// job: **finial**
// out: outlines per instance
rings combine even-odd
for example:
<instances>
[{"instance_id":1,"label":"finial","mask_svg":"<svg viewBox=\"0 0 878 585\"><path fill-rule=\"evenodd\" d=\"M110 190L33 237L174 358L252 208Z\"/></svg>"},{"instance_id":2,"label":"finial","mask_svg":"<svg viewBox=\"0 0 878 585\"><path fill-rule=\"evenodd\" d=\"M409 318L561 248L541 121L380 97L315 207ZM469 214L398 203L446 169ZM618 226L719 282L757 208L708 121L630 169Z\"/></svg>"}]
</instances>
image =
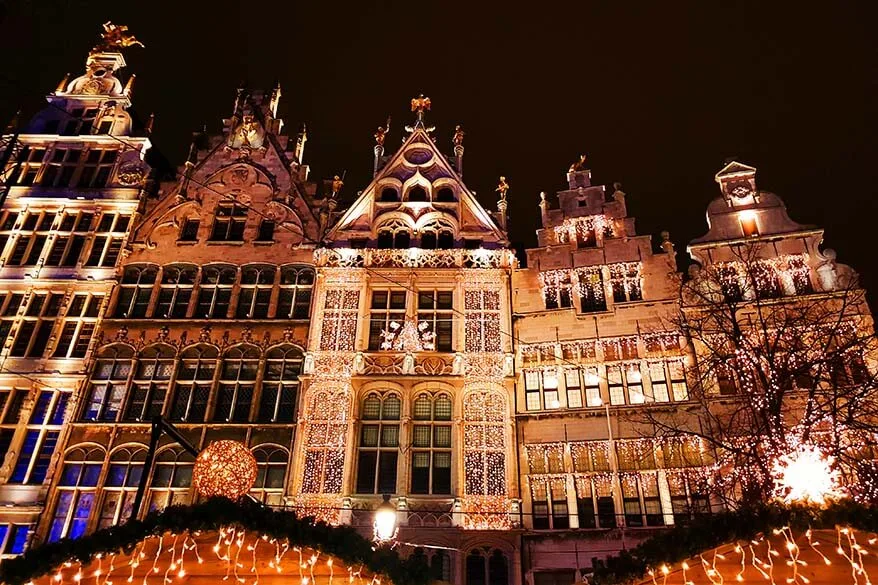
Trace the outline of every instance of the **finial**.
<instances>
[{"instance_id":1,"label":"finial","mask_svg":"<svg viewBox=\"0 0 878 585\"><path fill-rule=\"evenodd\" d=\"M94 47L92 52L117 51L122 48L135 46L146 47L143 43L136 39L134 35L129 32L128 26L122 25L114 25L110 20L102 25L104 31L101 35L102 40Z\"/></svg>"},{"instance_id":2,"label":"finial","mask_svg":"<svg viewBox=\"0 0 878 585\"><path fill-rule=\"evenodd\" d=\"M65 92L68 84L71 73L66 73L62 80L61 80L56 88L56 93L61 93Z\"/></svg>"},{"instance_id":3,"label":"finial","mask_svg":"<svg viewBox=\"0 0 878 585\"><path fill-rule=\"evenodd\" d=\"M578 161L573 163L569 168L569 172L577 172L585 170L585 164L587 155L581 154Z\"/></svg>"},{"instance_id":4,"label":"finial","mask_svg":"<svg viewBox=\"0 0 878 585\"><path fill-rule=\"evenodd\" d=\"M499 192L500 196L500 201L504 203L506 202L506 196L509 189L509 185L506 180L506 176L500 176L498 185L495 190L495 191Z\"/></svg>"},{"instance_id":5,"label":"finial","mask_svg":"<svg viewBox=\"0 0 878 585\"><path fill-rule=\"evenodd\" d=\"M411 111L417 113L417 118L419 122L423 122L423 111L430 111L431 107L431 101L429 97L425 97L423 94L419 94L419 96L411 100Z\"/></svg>"},{"instance_id":6,"label":"finial","mask_svg":"<svg viewBox=\"0 0 878 585\"><path fill-rule=\"evenodd\" d=\"M155 119L155 113L150 113L149 117L145 125L145 131L147 135L151 135L153 131L154 127Z\"/></svg>"}]
</instances>

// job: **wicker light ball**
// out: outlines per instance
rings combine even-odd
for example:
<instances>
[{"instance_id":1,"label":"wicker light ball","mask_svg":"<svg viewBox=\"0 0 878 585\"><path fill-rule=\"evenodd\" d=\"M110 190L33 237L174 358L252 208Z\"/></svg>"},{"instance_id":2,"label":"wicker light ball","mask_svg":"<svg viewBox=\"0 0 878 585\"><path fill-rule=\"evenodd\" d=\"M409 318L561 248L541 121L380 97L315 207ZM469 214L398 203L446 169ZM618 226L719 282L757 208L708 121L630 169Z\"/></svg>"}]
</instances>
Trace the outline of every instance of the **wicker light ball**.
<instances>
[{"instance_id":1,"label":"wicker light ball","mask_svg":"<svg viewBox=\"0 0 878 585\"><path fill-rule=\"evenodd\" d=\"M256 461L249 449L239 442L230 440L220 440L211 443L197 456L193 471L193 483L198 493L204 497L223 496L234 500L248 492L255 482L258 470Z\"/></svg>"}]
</instances>

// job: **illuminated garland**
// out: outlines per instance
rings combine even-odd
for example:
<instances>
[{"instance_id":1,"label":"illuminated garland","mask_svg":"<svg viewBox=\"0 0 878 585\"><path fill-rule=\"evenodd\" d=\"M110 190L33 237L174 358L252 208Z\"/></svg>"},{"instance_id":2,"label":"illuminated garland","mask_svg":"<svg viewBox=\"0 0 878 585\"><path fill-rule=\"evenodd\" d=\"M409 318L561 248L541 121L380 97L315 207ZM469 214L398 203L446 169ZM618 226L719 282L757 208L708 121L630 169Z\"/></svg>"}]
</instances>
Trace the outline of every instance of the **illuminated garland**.
<instances>
[{"instance_id":1,"label":"illuminated garland","mask_svg":"<svg viewBox=\"0 0 878 585\"><path fill-rule=\"evenodd\" d=\"M226 580L245 582L244 576L258 580L258 567L263 566L299 585L314 583L310 575L317 563L324 563L337 583L378 583L361 573L366 572L385 577L395 585L422 585L428 581L427 558L417 553L403 560L396 551L385 548L377 549L351 527L331 527L308 518L300 518L290 511L275 511L246 499L237 504L221 498L190 506L173 506L142 521L131 521L75 539L65 539L33 548L18 558L6 560L0 565L0 581L9 585L23 585L48 574L53 574L51 582L63 585L84 582L111 585L112 581L132 581L127 578L147 568L146 576L153 575L167 583L188 578L192 566L214 557L227 571ZM215 531L219 534L213 549L203 550L194 539L197 535ZM130 554L132 559L127 564L115 563L117 555ZM86 575L82 570L96 560L96 570ZM333 569L333 557L344 564ZM156 552L146 555L154 543ZM248 532L255 532L257 537L248 537Z\"/></svg>"},{"instance_id":2,"label":"illuminated garland","mask_svg":"<svg viewBox=\"0 0 878 585\"><path fill-rule=\"evenodd\" d=\"M804 572L813 573L799 556L806 550L814 554L821 565L828 566L840 561L839 575L849 575L853 585L871 582L864 566L863 557L875 553L866 547L875 541L865 534L858 534L857 529L873 533L878 529L878 510L847 501L824 509L771 506L700 516L686 524L669 529L616 556L595 560L594 571L588 582L600 585L617 585L645 578L656 584L668 583L669 574L678 573L675 582L718 584L736 582L753 582L780 585L784 583L806 585L809 581ZM835 537L829 542L818 542L812 531L819 529L828 529ZM735 569L723 575L717 560L730 560ZM780 541L780 546L771 546L771 538ZM709 553L713 548L724 552Z\"/></svg>"},{"instance_id":3,"label":"illuminated garland","mask_svg":"<svg viewBox=\"0 0 878 585\"><path fill-rule=\"evenodd\" d=\"M410 352L431 351L435 350L435 334L429 330L430 324L424 320L417 325L407 319L402 325L396 321L392 321L389 325L389 330L381 330L382 341L379 349L386 350L393 350Z\"/></svg>"},{"instance_id":4,"label":"illuminated garland","mask_svg":"<svg viewBox=\"0 0 878 585\"><path fill-rule=\"evenodd\" d=\"M553 228L556 240L558 244L574 243L581 239L584 241L590 238L595 238L612 237L614 233L614 225L612 219L603 214L583 217L565 219L563 223Z\"/></svg>"},{"instance_id":5,"label":"illuminated garland","mask_svg":"<svg viewBox=\"0 0 878 585\"><path fill-rule=\"evenodd\" d=\"M574 269L574 273L576 280L578 293L581 298L588 299L597 304L605 303L605 296L603 280L603 272L601 266L592 266L588 267L582 267Z\"/></svg>"},{"instance_id":6,"label":"illuminated garland","mask_svg":"<svg viewBox=\"0 0 878 585\"><path fill-rule=\"evenodd\" d=\"M631 300L639 300L642 296L642 281L641 277L642 267L642 262L626 262L622 263L608 264L610 276L610 280L614 290L618 287L623 291L626 299Z\"/></svg>"},{"instance_id":7,"label":"illuminated garland","mask_svg":"<svg viewBox=\"0 0 878 585\"><path fill-rule=\"evenodd\" d=\"M425 249L417 248L395 249L384 249L320 248L314 251L315 265L339 268L381 267L420 268L452 268L493 269L513 267L516 263L514 252L506 249L492 250L482 248L474 249Z\"/></svg>"},{"instance_id":8,"label":"illuminated garland","mask_svg":"<svg viewBox=\"0 0 878 585\"><path fill-rule=\"evenodd\" d=\"M810 272L807 253L798 255L783 255L772 258L760 259L747 263L737 261L717 263L714 269L724 294L733 297L742 296L749 299L755 296L788 296L811 291Z\"/></svg>"}]
</instances>

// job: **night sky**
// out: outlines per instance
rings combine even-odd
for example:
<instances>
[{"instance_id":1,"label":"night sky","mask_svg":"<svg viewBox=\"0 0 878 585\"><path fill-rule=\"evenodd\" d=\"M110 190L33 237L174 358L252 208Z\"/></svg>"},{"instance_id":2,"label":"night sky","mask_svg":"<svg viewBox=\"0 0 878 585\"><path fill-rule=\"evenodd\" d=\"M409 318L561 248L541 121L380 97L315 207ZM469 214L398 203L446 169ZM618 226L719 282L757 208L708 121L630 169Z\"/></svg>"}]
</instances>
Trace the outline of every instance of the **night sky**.
<instances>
[{"instance_id":1,"label":"night sky","mask_svg":"<svg viewBox=\"0 0 878 585\"><path fill-rule=\"evenodd\" d=\"M280 109L290 135L305 121L310 131L305 158L316 181L347 170L346 203L365 187L371 176L373 132L391 114L394 120L387 147L399 145L403 125L410 122L409 100L421 91L433 100L428 122L436 125L439 144L448 153L455 123L466 129L465 180L489 209L495 209L497 176L508 176L512 241L533 247L540 190L552 193L564 186L565 171L578 154L587 152L595 183L621 182L641 234L668 229L679 250L706 230L704 208L718 192L712 177L729 156L758 167L758 186L783 196L795 221L826 227L826 245L865 275L873 301L878 299L878 267L873 259L876 203L874 160L878 154L878 46L868 5L840 2L593 2L463 2L287 2L20 0L0 5L0 49L5 56L0 83L0 120L8 120L19 107L28 115L36 111L66 71L79 74L105 20L127 25L147 47L127 50L128 71L138 76L134 91L135 108L141 118L156 112L154 144L176 166L183 161L192 131L206 124L210 132L220 131L220 119L230 116L236 88L241 82L268 89L279 79L284 91Z\"/></svg>"}]
</instances>

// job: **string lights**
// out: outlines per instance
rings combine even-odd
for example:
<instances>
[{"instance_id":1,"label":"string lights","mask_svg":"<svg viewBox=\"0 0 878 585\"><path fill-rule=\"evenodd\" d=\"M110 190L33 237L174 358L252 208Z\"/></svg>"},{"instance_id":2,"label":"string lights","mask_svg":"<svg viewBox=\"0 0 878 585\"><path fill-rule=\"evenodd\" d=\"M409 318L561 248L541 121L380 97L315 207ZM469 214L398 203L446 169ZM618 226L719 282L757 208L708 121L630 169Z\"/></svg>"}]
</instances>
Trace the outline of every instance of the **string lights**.
<instances>
[{"instance_id":1,"label":"string lights","mask_svg":"<svg viewBox=\"0 0 878 585\"><path fill-rule=\"evenodd\" d=\"M248 448L239 442L228 440L219 440L211 443L197 456L193 469L193 484L199 494L204 497L222 496L232 499L236 499L250 490L256 480L258 469L256 460Z\"/></svg>"},{"instance_id":2,"label":"string lights","mask_svg":"<svg viewBox=\"0 0 878 585\"><path fill-rule=\"evenodd\" d=\"M558 244L576 243L582 246L593 245L597 238L614 237L614 227L613 220L605 215L593 215L591 216L565 219L563 223L553 228L556 240Z\"/></svg>"},{"instance_id":3,"label":"string lights","mask_svg":"<svg viewBox=\"0 0 878 585\"><path fill-rule=\"evenodd\" d=\"M840 473L835 467L835 458L825 454L815 445L798 444L791 451L775 459L772 469L775 485L775 494L787 503L808 503L824 506L830 500L841 497L843 493L840 483Z\"/></svg>"}]
</instances>

